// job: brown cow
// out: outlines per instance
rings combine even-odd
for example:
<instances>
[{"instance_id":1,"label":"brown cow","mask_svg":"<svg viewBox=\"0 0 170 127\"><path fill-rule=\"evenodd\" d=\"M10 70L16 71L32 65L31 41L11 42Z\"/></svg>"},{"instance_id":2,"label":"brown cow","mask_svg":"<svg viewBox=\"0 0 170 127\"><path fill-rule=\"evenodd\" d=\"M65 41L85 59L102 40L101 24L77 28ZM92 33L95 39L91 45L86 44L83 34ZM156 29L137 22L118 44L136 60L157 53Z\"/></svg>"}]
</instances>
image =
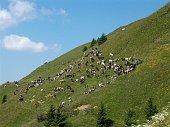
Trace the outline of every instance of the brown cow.
<instances>
[{"instance_id":1,"label":"brown cow","mask_svg":"<svg viewBox=\"0 0 170 127\"><path fill-rule=\"evenodd\" d=\"M64 83L65 81L66 80L63 79L59 80L60 84Z\"/></svg>"}]
</instances>

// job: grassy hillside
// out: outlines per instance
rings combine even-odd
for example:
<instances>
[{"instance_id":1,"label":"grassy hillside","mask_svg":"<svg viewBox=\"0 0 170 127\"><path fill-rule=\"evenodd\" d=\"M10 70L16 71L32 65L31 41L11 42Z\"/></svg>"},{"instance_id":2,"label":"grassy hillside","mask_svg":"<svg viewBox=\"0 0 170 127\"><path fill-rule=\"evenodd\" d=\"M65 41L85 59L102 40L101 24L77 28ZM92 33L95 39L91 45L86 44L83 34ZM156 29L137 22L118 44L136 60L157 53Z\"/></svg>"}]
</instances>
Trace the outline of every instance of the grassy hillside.
<instances>
[{"instance_id":1,"label":"grassy hillside","mask_svg":"<svg viewBox=\"0 0 170 127\"><path fill-rule=\"evenodd\" d=\"M7 102L3 104L0 104L0 127L39 127L43 126L43 123L37 123L36 118L37 114L46 113L52 103L56 107L63 101L67 101L68 97L72 97L72 103L64 109L71 112L76 108L82 105L90 104L93 107L97 107L84 112L80 112L69 117L69 121L73 124L74 127L95 127L96 121L96 117L101 101L105 104L107 108L108 117L109 117L116 121L116 126L124 126L124 121L125 115L129 109L133 109L137 114L138 123L145 122L144 109L145 109L148 98L153 97L154 101L158 108L160 110L170 102L170 3L150 16L120 28L114 31L107 36L107 41L100 46L95 45L103 54L105 60L109 60L109 53L113 53L115 58L120 58L133 57L142 60L142 64L138 65L136 69L130 73L118 76L118 78L105 87L96 89L95 91L88 95L84 95L84 92L88 89L84 86L92 87L97 85L101 82L105 82L110 81L110 77L106 79L102 74L98 77L86 78L85 84L81 84L78 82L72 82L69 78L62 84L59 83L60 78L54 81L45 82L44 84L30 89L24 96L24 101L18 101L20 94L14 95L16 88L15 83L8 83L0 86L0 98L7 94ZM43 65L38 68L29 75L19 81L19 91L26 88L31 81L40 78L45 79L43 78L53 77L63 69L71 64L76 65L79 63L84 55L82 51L85 45L88 47L91 45L89 43L75 49L46 64ZM55 87L63 87L66 91L57 93L56 98L52 97L45 98ZM75 70L76 74L74 79L79 78L84 75L85 77L85 67L82 67L81 72L77 73L78 69ZM75 92L71 92L67 87L69 84ZM44 103L41 105L36 105L41 99ZM106 72L111 75L115 73L110 71ZM86 52L90 52L92 50L90 47ZM121 29L125 27L125 31ZM86 60L90 58L83 58ZM96 62L94 66L97 66Z\"/></svg>"}]
</instances>

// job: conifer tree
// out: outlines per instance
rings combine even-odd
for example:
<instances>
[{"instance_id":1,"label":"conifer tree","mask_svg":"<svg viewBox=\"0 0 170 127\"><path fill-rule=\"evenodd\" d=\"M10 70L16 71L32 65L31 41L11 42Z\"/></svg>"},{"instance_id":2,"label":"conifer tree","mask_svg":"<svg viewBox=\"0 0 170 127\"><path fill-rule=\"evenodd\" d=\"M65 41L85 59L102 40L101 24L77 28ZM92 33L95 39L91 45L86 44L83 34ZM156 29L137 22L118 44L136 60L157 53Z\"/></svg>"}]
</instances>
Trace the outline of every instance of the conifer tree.
<instances>
[{"instance_id":1,"label":"conifer tree","mask_svg":"<svg viewBox=\"0 0 170 127\"><path fill-rule=\"evenodd\" d=\"M46 115L46 120L44 124L45 127L52 127L56 125L55 122L55 115L56 117L55 110L56 110L53 104L52 106L51 104L50 109Z\"/></svg>"},{"instance_id":2,"label":"conifer tree","mask_svg":"<svg viewBox=\"0 0 170 127\"><path fill-rule=\"evenodd\" d=\"M92 39L90 47L93 47L97 42L93 37L93 41Z\"/></svg>"},{"instance_id":3,"label":"conifer tree","mask_svg":"<svg viewBox=\"0 0 170 127\"><path fill-rule=\"evenodd\" d=\"M83 51L84 52L88 49L87 46L84 46Z\"/></svg>"},{"instance_id":4,"label":"conifer tree","mask_svg":"<svg viewBox=\"0 0 170 127\"><path fill-rule=\"evenodd\" d=\"M107 41L107 36L103 33L101 37L100 37L103 43Z\"/></svg>"},{"instance_id":5,"label":"conifer tree","mask_svg":"<svg viewBox=\"0 0 170 127\"><path fill-rule=\"evenodd\" d=\"M106 42L107 38L108 37L104 34L102 34L100 38L99 37L97 41L98 45L104 44L102 43Z\"/></svg>"},{"instance_id":6,"label":"conifer tree","mask_svg":"<svg viewBox=\"0 0 170 127\"><path fill-rule=\"evenodd\" d=\"M98 113L97 122L97 127L111 127L113 125L114 121L106 117L107 113L106 115L106 110L102 102L101 105L100 109Z\"/></svg>"},{"instance_id":7,"label":"conifer tree","mask_svg":"<svg viewBox=\"0 0 170 127\"><path fill-rule=\"evenodd\" d=\"M153 98L149 98L147 106L145 109L146 116L147 117L145 118L150 120L152 116L153 116L158 113L158 111L156 105L153 104Z\"/></svg>"},{"instance_id":8,"label":"conifer tree","mask_svg":"<svg viewBox=\"0 0 170 127\"><path fill-rule=\"evenodd\" d=\"M55 108L54 105L51 105L50 109L46 115L46 120L44 124L45 127L66 127L67 122L66 121L67 117L61 113L61 112L58 108L57 113Z\"/></svg>"},{"instance_id":9,"label":"conifer tree","mask_svg":"<svg viewBox=\"0 0 170 127\"><path fill-rule=\"evenodd\" d=\"M135 111L129 110L125 118L125 124L128 126L136 125L136 113L134 112Z\"/></svg>"}]
</instances>

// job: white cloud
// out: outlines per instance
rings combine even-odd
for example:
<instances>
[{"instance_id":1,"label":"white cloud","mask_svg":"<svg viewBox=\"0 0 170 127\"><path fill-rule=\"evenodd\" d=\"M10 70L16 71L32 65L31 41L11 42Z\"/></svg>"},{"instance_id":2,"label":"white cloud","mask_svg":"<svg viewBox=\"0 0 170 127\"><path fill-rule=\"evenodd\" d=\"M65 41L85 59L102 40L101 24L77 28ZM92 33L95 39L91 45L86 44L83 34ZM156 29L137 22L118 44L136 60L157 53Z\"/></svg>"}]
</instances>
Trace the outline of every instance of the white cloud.
<instances>
[{"instance_id":1,"label":"white cloud","mask_svg":"<svg viewBox=\"0 0 170 127\"><path fill-rule=\"evenodd\" d=\"M11 34L11 35L6 36L3 38L1 44L2 42L2 45L5 49L17 51L27 51L36 52L34 53L42 52L48 50L48 47L46 46L41 42L35 42L29 39L28 37L15 35Z\"/></svg>"},{"instance_id":2,"label":"white cloud","mask_svg":"<svg viewBox=\"0 0 170 127\"><path fill-rule=\"evenodd\" d=\"M17 24L17 23L25 21L28 21L34 18L35 16L35 7L33 3L27 1L21 0L11 0L7 9L0 9L0 30L2 30Z\"/></svg>"},{"instance_id":3,"label":"white cloud","mask_svg":"<svg viewBox=\"0 0 170 127\"><path fill-rule=\"evenodd\" d=\"M52 9L42 8L40 11L41 14L44 15L50 15L54 14L55 11Z\"/></svg>"},{"instance_id":4,"label":"white cloud","mask_svg":"<svg viewBox=\"0 0 170 127\"><path fill-rule=\"evenodd\" d=\"M58 52L62 49L61 45L55 44L53 44L53 45L49 47L49 50L54 52Z\"/></svg>"},{"instance_id":5,"label":"white cloud","mask_svg":"<svg viewBox=\"0 0 170 127\"><path fill-rule=\"evenodd\" d=\"M55 15L64 16L68 16L68 14L65 9L61 8L57 9L54 9L42 8L40 11L41 14L44 15Z\"/></svg>"},{"instance_id":6,"label":"white cloud","mask_svg":"<svg viewBox=\"0 0 170 127\"><path fill-rule=\"evenodd\" d=\"M36 14L39 13L45 16L51 15L68 16L68 14L66 10L62 8L55 9L43 8L39 10L37 10L35 4L27 0L9 0L9 4L7 8L0 8L0 30L4 30L5 29L13 26L16 25L21 22L28 21L29 21L36 17Z\"/></svg>"},{"instance_id":7,"label":"white cloud","mask_svg":"<svg viewBox=\"0 0 170 127\"><path fill-rule=\"evenodd\" d=\"M5 10L0 10L0 30L3 29L4 29L13 25L16 24L15 18L14 20L10 13L6 10L4 9Z\"/></svg>"},{"instance_id":8,"label":"white cloud","mask_svg":"<svg viewBox=\"0 0 170 127\"><path fill-rule=\"evenodd\" d=\"M32 3L27 1L19 0L12 0L8 8L9 8L9 10L12 16L16 18L21 20L22 21L29 20L33 18L34 18L35 14L35 5Z\"/></svg>"},{"instance_id":9,"label":"white cloud","mask_svg":"<svg viewBox=\"0 0 170 127\"><path fill-rule=\"evenodd\" d=\"M63 16L67 16L68 14L65 9L61 8L60 7L57 11L57 14Z\"/></svg>"}]
</instances>

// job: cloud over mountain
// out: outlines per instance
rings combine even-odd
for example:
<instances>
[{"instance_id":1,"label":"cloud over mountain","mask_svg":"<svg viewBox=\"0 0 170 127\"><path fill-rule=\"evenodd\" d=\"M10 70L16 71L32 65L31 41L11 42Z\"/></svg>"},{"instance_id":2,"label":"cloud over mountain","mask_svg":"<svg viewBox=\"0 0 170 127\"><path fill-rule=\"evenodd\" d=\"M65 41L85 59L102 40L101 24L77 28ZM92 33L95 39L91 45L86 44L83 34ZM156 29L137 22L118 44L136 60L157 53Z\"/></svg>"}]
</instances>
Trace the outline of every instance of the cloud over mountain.
<instances>
[{"instance_id":1,"label":"cloud over mountain","mask_svg":"<svg viewBox=\"0 0 170 127\"><path fill-rule=\"evenodd\" d=\"M8 50L21 51L26 51L33 52L37 53L46 51L47 49L48 51L48 47L43 44L45 43L39 42L35 42L28 38L29 37L15 35L11 34L12 35L5 36L2 41L2 43L1 41L3 47Z\"/></svg>"},{"instance_id":2,"label":"cloud over mountain","mask_svg":"<svg viewBox=\"0 0 170 127\"><path fill-rule=\"evenodd\" d=\"M0 9L0 30L3 30L7 28L15 25L19 23L24 21L28 21L34 18L35 16L35 6L32 2L21 0L11 0L7 8L5 10L4 8Z\"/></svg>"}]
</instances>

